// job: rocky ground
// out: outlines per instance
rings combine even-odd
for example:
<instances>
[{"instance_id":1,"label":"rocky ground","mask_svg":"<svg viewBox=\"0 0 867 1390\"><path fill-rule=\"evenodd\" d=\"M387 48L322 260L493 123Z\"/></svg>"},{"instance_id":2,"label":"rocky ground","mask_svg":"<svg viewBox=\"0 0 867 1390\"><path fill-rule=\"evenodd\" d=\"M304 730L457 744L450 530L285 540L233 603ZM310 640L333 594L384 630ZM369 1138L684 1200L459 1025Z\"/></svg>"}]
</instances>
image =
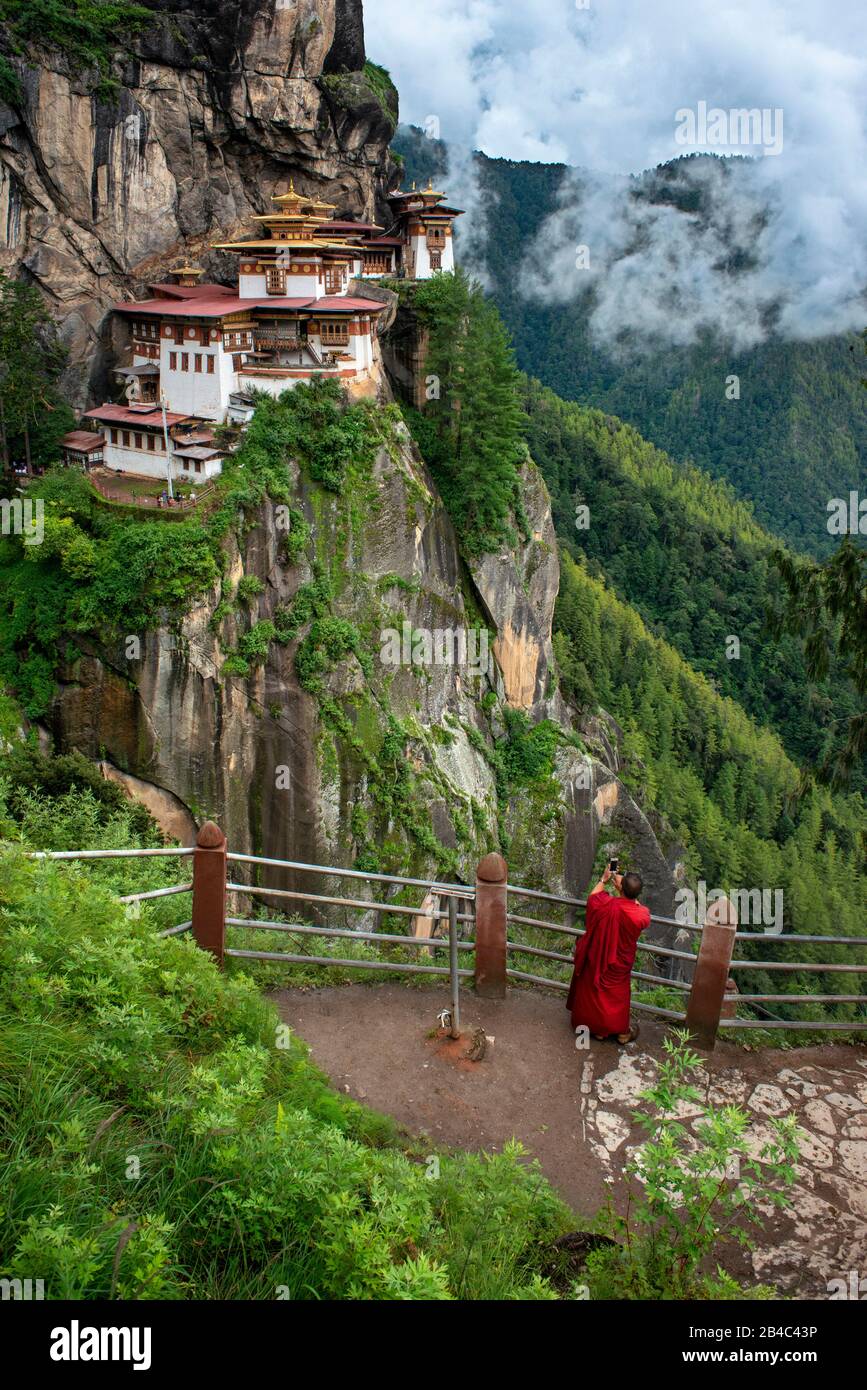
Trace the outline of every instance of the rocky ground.
<instances>
[{"instance_id":1,"label":"rocky ground","mask_svg":"<svg viewBox=\"0 0 867 1390\"><path fill-rule=\"evenodd\" d=\"M314 1060L328 1073L336 1087L439 1143L470 1149L496 1149L514 1135L536 1156L550 1180L582 1217L593 1216L612 1189L616 1200L623 1195L623 1166L643 1135L631 1117L638 1093L654 1080L665 1029L644 1021L639 1041L625 1048L593 1042L587 1051L576 1050L562 999L541 991L511 990L503 1003L466 996L459 1044L433 1035L439 1011L449 1005L446 990L363 984L350 987L276 992L274 998L284 1019L310 1044ZM770 1118L794 1112L803 1134L791 1209L784 1213L768 1210L753 1252L733 1251L723 1263L742 1279L774 1284L785 1297L829 1299L831 1281L867 1273L867 1047L838 1045L790 1050L764 1049L753 1052L722 1042L708 1059L697 1082L717 1104L737 1102L751 1113L750 1146L757 1155L768 1138ZM492 1039L481 1062L466 1059L471 1034L478 1026Z\"/></svg>"}]
</instances>

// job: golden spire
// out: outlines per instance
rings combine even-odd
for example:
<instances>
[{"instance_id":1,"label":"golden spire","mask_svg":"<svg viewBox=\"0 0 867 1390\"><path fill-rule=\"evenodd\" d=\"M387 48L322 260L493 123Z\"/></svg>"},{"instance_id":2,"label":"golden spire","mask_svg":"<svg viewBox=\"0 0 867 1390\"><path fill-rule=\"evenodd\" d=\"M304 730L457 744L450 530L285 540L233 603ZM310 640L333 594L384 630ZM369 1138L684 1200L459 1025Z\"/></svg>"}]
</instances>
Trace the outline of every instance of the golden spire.
<instances>
[{"instance_id":1,"label":"golden spire","mask_svg":"<svg viewBox=\"0 0 867 1390\"><path fill-rule=\"evenodd\" d=\"M169 273L177 277L182 285L194 285L197 279L201 277L205 274L204 270L194 265L188 263L172 268Z\"/></svg>"}]
</instances>

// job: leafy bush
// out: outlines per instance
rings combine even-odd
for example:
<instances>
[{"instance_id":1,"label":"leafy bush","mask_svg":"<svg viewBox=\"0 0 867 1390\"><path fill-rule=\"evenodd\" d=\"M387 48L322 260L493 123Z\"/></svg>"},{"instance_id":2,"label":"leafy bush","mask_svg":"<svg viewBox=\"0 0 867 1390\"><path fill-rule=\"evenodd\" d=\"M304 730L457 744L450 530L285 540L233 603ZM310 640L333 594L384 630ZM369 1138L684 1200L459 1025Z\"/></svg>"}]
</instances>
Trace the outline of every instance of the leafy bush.
<instances>
[{"instance_id":1,"label":"leafy bush","mask_svg":"<svg viewBox=\"0 0 867 1390\"><path fill-rule=\"evenodd\" d=\"M750 1116L734 1104L713 1109L687 1078L701 1060L688 1046L688 1034L680 1031L663 1042L667 1059L660 1063L657 1082L638 1096L649 1106L633 1115L649 1136L637 1155L628 1164L629 1200L625 1217L607 1207L602 1225L621 1242L591 1252L586 1264L594 1298L659 1299L709 1297L742 1296L742 1292L718 1269L716 1280L708 1277L702 1266L727 1240L751 1247L750 1226L762 1226L761 1206L782 1207L790 1204L785 1191L794 1183L798 1144L794 1116L769 1121L774 1136L752 1157L747 1133ZM697 1107L691 1135L681 1118L685 1106Z\"/></svg>"},{"instance_id":2,"label":"leafy bush","mask_svg":"<svg viewBox=\"0 0 867 1390\"><path fill-rule=\"evenodd\" d=\"M252 599L265 591L265 585L256 575L245 575L238 582L236 594L238 601L242 603L249 603Z\"/></svg>"},{"instance_id":3,"label":"leafy bush","mask_svg":"<svg viewBox=\"0 0 867 1390\"><path fill-rule=\"evenodd\" d=\"M227 977L187 938L158 938L153 904L131 920L88 868L28 861L18 847L0 845L0 1134L6 1171L0 1265L4 1277L43 1277L48 1298L260 1298L417 1299L554 1297L539 1274L546 1247L568 1223L567 1211L517 1145L498 1155L439 1155L439 1169L390 1123L334 1092L308 1059L306 1049L240 972Z\"/></svg>"}]
</instances>

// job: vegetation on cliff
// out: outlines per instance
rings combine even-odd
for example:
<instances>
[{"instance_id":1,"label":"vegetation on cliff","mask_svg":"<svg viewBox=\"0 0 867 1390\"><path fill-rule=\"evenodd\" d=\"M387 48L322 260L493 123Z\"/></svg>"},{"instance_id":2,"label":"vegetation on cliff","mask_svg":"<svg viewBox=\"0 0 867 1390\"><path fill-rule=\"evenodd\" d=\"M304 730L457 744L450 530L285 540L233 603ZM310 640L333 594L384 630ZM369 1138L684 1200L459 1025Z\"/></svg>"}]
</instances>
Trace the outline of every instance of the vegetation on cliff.
<instances>
[{"instance_id":1,"label":"vegetation on cliff","mask_svg":"<svg viewBox=\"0 0 867 1390\"><path fill-rule=\"evenodd\" d=\"M74 417L57 386L66 361L66 353L58 340L56 327L43 298L37 289L19 280L12 280L0 271L0 464L5 471L13 461L41 466L56 461L59 439L72 427Z\"/></svg>"},{"instance_id":2,"label":"vegetation on cliff","mask_svg":"<svg viewBox=\"0 0 867 1390\"><path fill-rule=\"evenodd\" d=\"M75 69L94 69L97 75L96 90L99 95L108 97L118 84L110 78L111 59L119 41L154 22L153 10L127 0L0 0L0 18L5 26L3 42L6 54L0 53L0 98L15 104L21 97L20 79L8 59L7 54L21 54L27 45L41 46L62 52Z\"/></svg>"},{"instance_id":3,"label":"vegetation on cliff","mask_svg":"<svg viewBox=\"0 0 867 1390\"><path fill-rule=\"evenodd\" d=\"M524 454L521 431L524 424L518 389L518 375L509 338L500 317L479 286L460 269L401 289L402 299L412 307L429 334L426 361L426 405L421 411L405 406L404 413L456 527L466 555L475 556L515 541L514 523L526 530L521 500L518 466Z\"/></svg>"}]
</instances>

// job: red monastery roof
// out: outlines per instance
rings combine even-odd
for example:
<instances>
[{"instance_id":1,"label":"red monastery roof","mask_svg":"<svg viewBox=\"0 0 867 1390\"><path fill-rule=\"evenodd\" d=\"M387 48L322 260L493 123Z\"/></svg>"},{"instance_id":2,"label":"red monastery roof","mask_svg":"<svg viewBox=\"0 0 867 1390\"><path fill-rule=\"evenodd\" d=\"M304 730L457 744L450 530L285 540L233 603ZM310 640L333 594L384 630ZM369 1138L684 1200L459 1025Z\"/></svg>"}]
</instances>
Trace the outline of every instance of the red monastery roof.
<instances>
[{"instance_id":1,"label":"red monastery roof","mask_svg":"<svg viewBox=\"0 0 867 1390\"><path fill-rule=\"evenodd\" d=\"M197 299L193 302L157 299L117 302L112 307L116 312L134 314L155 314L186 317L220 317L227 314L269 308L304 310L315 312L381 312L386 306L370 299L328 296L317 299L270 296L263 298L242 298L226 295L220 298Z\"/></svg>"},{"instance_id":2,"label":"red monastery roof","mask_svg":"<svg viewBox=\"0 0 867 1390\"><path fill-rule=\"evenodd\" d=\"M225 314L253 308L261 301L254 299L241 299L230 294L221 296L213 294L207 297L196 297L193 301L156 298L137 302L133 301L116 302L112 307L118 313L149 313L169 316L173 315L191 317L219 317ZM307 301L299 300L290 302L295 308ZM210 288L213 292L214 287L199 287Z\"/></svg>"},{"instance_id":3,"label":"red monastery roof","mask_svg":"<svg viewBox=\"0 0 867 1390\"><path fill-rule=\"evenodd\" d=\"M103 449L105 441L102 434L83 430L75 430L63 436L60 442L63 447L82 452L89 452Z\"/></svg>"},{"instance_id":4,"label":"red monastery roof","mask_svg":"<svg viewBox=\"0 0 867 1390\"><path fill-rule=\"evenodd\" d=\"M155 292L161 297L165 297L181 299L212 298L217 295L231 296L235 293L229 286L207 283L190 286L186 286L173 283L163 283L149 284L148 288Z\"/></svg>"},{"instance_id":5,"label":"red monastery roof","mask_svg":"<svg viewBox=\"0 0 867 1390\"><path fill-rule=\"evenodd\" d=\"M122 406L108 403L85 412L85 418L99 420L107 423L144 426L157 426L161 428L163 423L162 410L159 405L144 405L138 408ZM172 426L180 422L194 418L188 415L166 410L166 424Z\"/></svg>"}]
</instances>

